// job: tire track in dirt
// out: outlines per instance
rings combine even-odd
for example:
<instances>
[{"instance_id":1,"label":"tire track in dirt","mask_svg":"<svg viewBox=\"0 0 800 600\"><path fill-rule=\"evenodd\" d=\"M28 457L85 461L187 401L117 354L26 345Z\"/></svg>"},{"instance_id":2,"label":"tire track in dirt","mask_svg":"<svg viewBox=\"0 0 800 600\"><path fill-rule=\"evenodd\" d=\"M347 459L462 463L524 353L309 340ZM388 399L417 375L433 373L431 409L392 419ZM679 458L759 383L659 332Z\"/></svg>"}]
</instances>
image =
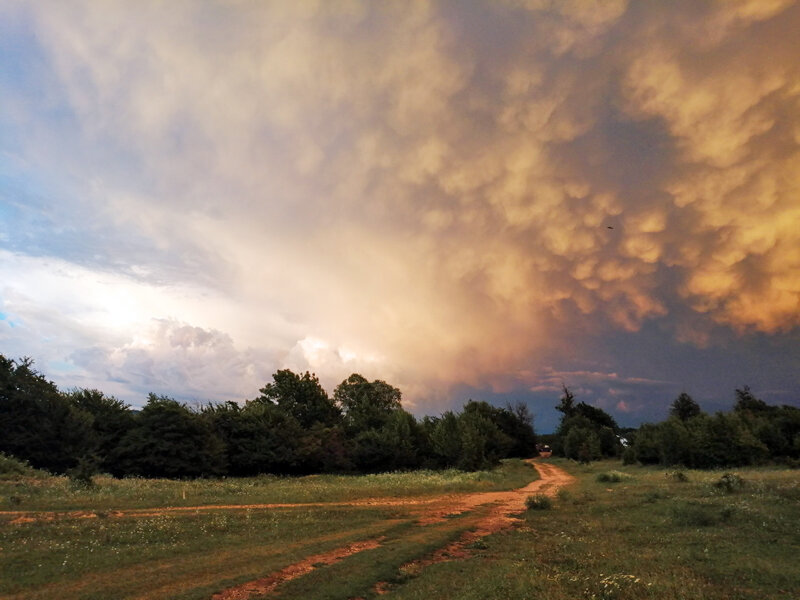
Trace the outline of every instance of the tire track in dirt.
<instances>
[{"instance_id":1,"label":"tire track in dirt","mask_svg":"<svg viewBox=\"0 0 800 600\"><path fill-rule=\"evenodd\" d=\"M383 538L375 539L352 543L325 553L310 556L301 561L288 566L264 578L249 582L224 590L213 595L211 600L245 600L255 595L263 596L272 592L278 585L306 574L321 566L326 566L334 564L346 557L363 551L379 547Z\"/></svg>"},{"instance_id":2,"label":"tire track in dirt","mask_svg":"<svg viewBox=\"0 0 800 600\"><path fill-rule=\"evenodd\" d=\"M495 503L486 517L482 518L474 529L465 533L460 539L437 550L427 556L402 565L399 570L406 573L418 573L426 567L433 564L470 557L469 545L481 538L512 526L520 520L512 516L526 510L525 501L530 494L541 494L554 497L559 489L573 483L575 478L554 465L531 459L526 462L534 465L540 475L540 479L532 482L523 488L505 492L491 492L466 495L458 509L472 510L478 506L490 503ZM378 582L373 589L379 595L390 591L387 582ZM436 515L434 519L443 519L446 515Z\"/></svg>"},{"instance_id":3,"label":"tire track in dirt","mask_svg":"<svg viewBox=\"0 0 800 600\"><path fill-rule=\"evenodd\" d=\"M162 516L170 514L193 513L217 511L287 509L308 508L417 506L441 502L441 495L422 498L370 498L353 501L298 503L277 503L218 505L179 506L155 508L89 511L0 511L0 517L12 517L8 524L22 524L40 521L53 521L59 519L127 518L138 518Z\"/></svg>"},{"instance_id":4,"label":"tire track in dirt","mask_svg":"<svg viewBox=\"0 0 800 600\"><path fill-rule=\"evenodd\" d=\"M490 504L491 508L485 517L481 518L474 529L466 533L457 541L447 545L428 556L405 564L400 568L405 571L418 571L429 565L468 556L467 546L475 540L509 527L519 520L512 516L525 510L525 500L530 494L539 493L554 496L558 489L573 482L574 478L563 470L553 465L531 459L526 461L535 466L541 478L517 490L501 492L486 492L440 497L431 501L426 499L424 503L431 505L417 521L418 525L425 526L440 522L451 516L474 510L480 506ZM362 551L379 547L382 539L374 539L341 547L326 553L315 555L287 567L265 578L224 590L212 596L212 600L246 600L254 595L264 596L273 592L278 585L306 574L321 566L333 564L347 557ZM386 582L378 582L373 589L379 594L388 591ZM358 502L345 504L349 506L358 506Z\"/></svg>"}]
</instances>

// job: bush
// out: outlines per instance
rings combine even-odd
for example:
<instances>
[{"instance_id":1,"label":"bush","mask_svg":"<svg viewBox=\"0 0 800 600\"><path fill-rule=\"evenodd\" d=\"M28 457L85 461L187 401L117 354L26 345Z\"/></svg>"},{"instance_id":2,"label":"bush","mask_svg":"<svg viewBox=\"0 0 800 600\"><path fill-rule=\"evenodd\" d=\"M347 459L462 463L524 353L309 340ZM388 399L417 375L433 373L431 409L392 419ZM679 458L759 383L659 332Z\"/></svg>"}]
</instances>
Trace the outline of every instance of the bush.
<instances>
[{"instance_id":1,"label":"bush","mask_svg":"<svg viewBox=\"0 0 800 600\"><path fill-rule=\"evenodd\" d=\"M608 472L599 473L596 477L596 481L600 482L613 483L617 483L629 478L627 474L616 471L612 471Z\"/></svg>"},{"instance_id":2,"label":"bush","mask_svg":"<svg viewBox=\"0 0 800 600\"><path fill-rule=\"evenodd\" d=\"M93 479L93 476L96 472L96 466L94 461L82 457L75 468L69 469L66 473L73 488L91 488L95 486Z\"/></svg>"},{"instance_id":3,"label":"bush","mask_svg":"<svg viewBox=\"0 0 800 600\"><path fill-rule=\"evenodd\" d=\"M713 506L693 503L687 503L674 507L672 511L672 519L677 525L695 527L706 527L716 525L722 520L727 520L731 517L729 513L725 519Z\"/></svg>"},{"instance_id":4,"label":"bush","mask_svg":"<svg viewBox=\"0 0 800 600\"><path fill-rule=\"evenodd\" d=\"M632 446L629 446L624 449L622 456L623 465L634 465L637 461L636 452Z\"/></svg>"},{"instance_id":5,"label":"bush","mask_svg":"<svg viewBox=\"0 0 800 600\"><path fill-rule=\"evenodd\" d=\"M548 510L552 507L552 503L551 499L547 496L542 494L536 494L528 497L525 503L528 510Z\"/></svg>"},{"instance_id":6,"label":"bush","mask_svg":"<svg viewBox=\"0 0 800 600\"><path fill-rule=\"evenodd\" d=\"M713 484L714 487L725 493L732 493L739 490L745 486L745 480L738 475L733 473L724 473L718 481Z\"/></svg>"},{"instance_id":7,"label":"bush","mask_svg":"<svg viewBox=\"0 0 800 600\"><path fill-rule=\"evenodd\" d=\"M679 471L674 471L665 473L665 477L674 481L679 482L688 482L689 480L688 476L682 471L678 470Z\"/></svg>"},{"instance_id":8,"label":"bush","mask_svg":"<svg viewBox=\"0 0 800 600\"><path fill-rule=\"evenodd\" d=\"M42 474L31 466L28 462L0 452L0 478L8 478L20 476L38 476Z\"/></svg>"}]
</instances>

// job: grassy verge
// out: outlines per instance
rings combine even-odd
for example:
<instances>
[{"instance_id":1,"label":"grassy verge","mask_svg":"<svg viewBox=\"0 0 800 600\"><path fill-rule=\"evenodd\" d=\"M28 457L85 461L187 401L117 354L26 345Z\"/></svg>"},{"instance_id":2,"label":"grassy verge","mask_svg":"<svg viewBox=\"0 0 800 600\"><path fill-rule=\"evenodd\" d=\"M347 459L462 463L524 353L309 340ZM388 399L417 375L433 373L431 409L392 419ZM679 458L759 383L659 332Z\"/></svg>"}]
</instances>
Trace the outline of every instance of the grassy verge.
<instances>
[{"instance_id":1,"label":"grassy verge","mask_svg":"<svg viewBox=\"0 0 800 600\"><path fill-rule=\"evenodd\" d=\"M550 510L529 510L523 527L485 538L485 548L469 559L433 565L393 593L393 597L404 600L428 598L573 600L579 598L632 600L637 599L774 599L795 597L800 587L800 572L795 561L800 552L800 476L798 471L771 469L742 469L736 471L742 483L719 472L667 472L657 469L597 463L586 468L564 462L558 463L578 477L578 482L556 498Z\"/></svg>"},{"instance_id":2,"label":"grassy verge","mask_svg":"<svg viewBox=\"0 0 800 600\"><path fill-rule=\"evenodd\" d=\"M372 497L405 497L476 491L498 491L521 487L537 476L532 468L520 460L506 460L498 469L470 473L456 470L399 472L368 475L317 475L302 477L262 476L258 477L183 481L160 479L118 479L102 476L94 477L95 486L88 488L75 484L65 477L19 477L0 480L0 510L13 511L44 510L60 511L71 510L101 510L227 504L340 502Z\"/></svg>"}]
</instances>

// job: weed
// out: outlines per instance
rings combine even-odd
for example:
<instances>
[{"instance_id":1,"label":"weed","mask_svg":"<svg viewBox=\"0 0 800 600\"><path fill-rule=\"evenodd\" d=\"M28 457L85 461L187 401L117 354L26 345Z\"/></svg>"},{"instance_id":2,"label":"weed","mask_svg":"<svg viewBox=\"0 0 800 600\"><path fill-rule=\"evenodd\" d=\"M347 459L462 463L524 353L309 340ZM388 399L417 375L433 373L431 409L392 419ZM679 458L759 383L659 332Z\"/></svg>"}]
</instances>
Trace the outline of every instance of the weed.
<instances>
[{"instance_id":1,"label":"weed","mask_svg":"<svg viewBox=\"0 0 800 600\"><path fill-rule=\"evenodd\" d=\"M564 488L560 488L557 493L558 499L563 502L569 502L573 497L572 493L568 490Z\"/></svg>"},{"instance_id":2,"label":"weed","mask_svg":"<svg viewBox=\"0 0 800 600\"><path fill-rule=\"evenodd\" d=\"M611 471L607 472L603 472L599 473L596 477L596 481L600 482L611 483L617 483L630 478L630 476L624 473L617 471Z\"/></svg>"},{"instance_id":3,"label":"weed","mask_svg":"<svg viewBox=\"0 0 800 600\"><path fill-rule=\"evenodd\" d=\"M0 478L4 479L15 478L19 476L34 477L38 477L46 475L46 474L33 468L28 462L0 452Z\"/></svg>"},{"instance_id":4,"label":"weed","mask_svg":"<svg viewBox=\"0 0 800 600\"><path fill-rule=\"evenodd\" d=\"M93 477L96 472L96 466L93 460L81 458L75 467L67 471L67 475L69 479L72 489L89 489L94 488L95 484Z\"/></svg>"},{"instance_id":5,"label":"weed","mask_svg":"<svg viewBox=\"0 0 800 600\"><path fill-rule=\"evenodd\" d=\"M623 465L631 465L636 464L637 460L635 450L629 446L624 449L622 456Z\"/></svg>"},{"instance_id":6,"label":"weed","mask_svg":"<svg viewBox=\"0 0 800 600\"><path fill-rule=\"evenodd\" d=\"M665 473L665 477L673 481L683 483L690 481L688 477L682 470L670 471L672 472Z\"/></svg>"},{"instance_id":7,"label":"weed","mask_svg":"<svg viewBox=\"0 0 800 600\"><path fill-rule=\"evenodd\" d=\"M468 545L468 548L478 550L485 550L489 548L488 544L481 538L480 538Z\"/></svg>"},{"instance_id":8,"label":"weed","mask_svg":"<svg viewBox=\"0 0 800 600\"><path fill-rule=\"evenodd\" d=\"M644 503L654 503L659 500L668 498L669 497L665 492L658 490L653 491L649 491L644 494Z\"/></svg>"},{"instance_id":9,"label":"weed","mask_svg":"<svg viewBox=\"0 0 800 600\"><path fill-rule=\"evenodd\" d=\"M547 496L542 494L536 494L528 497L525 502L527 510L548 510L552 507L552 503L551 499Z\"/></svg>"},{"instance_id":10,"label":"weed","mask_svg":"<svg viewBox=\"0 0 800 600\"><path fill-rule=\"evenodd\" d=\"M718 481L714 482L713 486L717 489L724 493L733 493L744 487L745 483L744 479L737 474L731 473L724 473Z\"/></svg>"},{"instance_id":11,"label":"weed","mask_svg":"<svg viewBox=\"0 0 800 600\"><path fill-rule=\"evenodd\" d=\"M673 507L672 512L672 518L676 525L695 527L708 527L730 521L734 513L733 507L724 507L720 510L716 507L712 505L689 502Z\"/></svg>"},{"instance_id":12,"label":"weed","mask_svg":"<svg viewBox=\"0 0 800 600\"><path fill-rule=\"evenodd\" d=\"M651 584L646 584L637 576L630 574L620 574L605 575L601 574L599 581L592 584L584 590L584 596L593 600L617 600L640 597L647 592Z\"/></svg>"}]
</instances>

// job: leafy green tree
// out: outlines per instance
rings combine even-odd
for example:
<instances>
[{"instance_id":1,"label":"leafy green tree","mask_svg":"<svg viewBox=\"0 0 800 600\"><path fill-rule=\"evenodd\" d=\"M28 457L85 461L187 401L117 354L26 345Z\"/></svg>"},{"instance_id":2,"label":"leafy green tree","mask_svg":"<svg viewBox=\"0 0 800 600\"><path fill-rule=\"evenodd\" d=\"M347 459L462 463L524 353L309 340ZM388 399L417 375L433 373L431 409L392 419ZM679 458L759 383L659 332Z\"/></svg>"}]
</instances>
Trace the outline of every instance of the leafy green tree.
<instances>
[{"instance_id":1,"label":"leafy green tree","mask_svg":"<svg viewBox=\"0 0 800 600\"><path fill-rule=\"evenodd\" d=\"M358 374L352 374L335 388L334 399L343 412L346 428L350 431L363 431L371 429L380 429L387 423L394 411L401 408L401 391L381 380L370 381Z\"/></svg>"},{"instance_id":2,"label":"leafy green tree","mask_svg":"<svg viewBox=\"0 0 800 600\"><path fill-rule=\"evenodd\" d=\"M693 400L689 394L682 392L672 404L670 410L670 415L682 421L686 421L701 414L702 411L698 403Z\"/></svg>"},{"instance_id":3,"label":"leafy green tree","mask_svg":"<svg viewBox=\"0 0 800 600\"><path fill-rule=\"evenodd\" d=\"M620 430L618 425L611 415L599 408L589 405L584 402L580 402L575 407L574 414L584 417L593 423L597 428L607 427L616 433Z\"/></svg>"},{"instance_id":4,"label":"leafy green tree","mask_svg":"<svg viewBox=\"0 0 800 600\"><path fill-rule=\"evenodd\" d=\"M768 454L768 450L752 433L739 415L719 413L713 416L702 415L687 422L691 438L688 466L695 468L714 468L753 464L763 461Z\"/></svg>"},{"instance_id":5,"label":"leafy green tree","mask_svg":"<svg viewBox=\"0 0 800 600\"><path fill-rule=\"evenodd\" d=\"M590 426L574 426L569 429L564 441L564 452L566 457L585 463L602 458L601 443L596 429Z\"/></svg>"},{"instance_id":6,"label":"leafy green tree","mask_svg":"<svg viewBox=\"0 0 800 600\"><path fill-rule=\"evenodd\" d=\"M520 402L514 405L509 405L495 413L494 420L502 432L508 436L513 442L507 454L508 457L528 458L536 455L537 439L533 425L533 416L524 403Z\"/></svg>"},{"instance_id":7,"label":"leafy green tree","mask_svg":"<svg viewBox=\"0 0 800 600\"><path fill-rule=\"evenodd\" d=\"M74 467L91 452L91 416L71 404L59 391L56 386L33 368L33 361L26 357L17 362L0 355L0 451L27 461L36 468L62 473Z\"/></svg>"},{"instance_id":8,"label":"leafy green tree","mask_svg":"<svg viewBox=\"0 0 800 600\"><path fill-rule=\"evenodd\" d=\"M666 465L676 465L680 464L688 466L691 461L691 436L686 426L686 421L678 418L672 418L658 425L656 438L659 452L659 463Z\"/></svg>"},{"instance_id":9,"label":"leafy green tree","mask_svg":"<svg viewBox=\"0 0 800 600\"><path fill-rule=\"evenodd\" d=\"M126 404L95 389L75 389L65 394L66 399L78 410L90 415L91 435L88 442L91 459L98 469L113 472L116 468L112 461L115 452L119 442L134 425L135 421L134 414Z\"/></svg>"},{"instance_id":10,"label":"leafy green tree","mask_svg":"<svg viewBox=\"0 0 800 600\"><path fill-rule=\"evenodd\" d=\"M260 390L261 394L258 400L274 404L287 414L292 416L302 428L309 428L317 424L330 426L338 424L341 416L340 411L321 386L317 377L307 372L301 376L287 369L277 371L273 376L273 381Z\"/></svg>"},{"instance_id":11,"label":"leafy green tree","mask_svg":"<svg viewBox=\"0 0 800 600\"><path fill-rule=\"evenodd\" d=\"M459 418L459 429L461 440L461 454L456 466L465 470L474 470L490 468L498 464L501 458L507 457L515 441L502 431L495 420L499 410L485 402L478 402L470 400L465 406Z\"/></svg>"},{"instance_id":12,"label":"leafy green tree","mask_svg":"<svg viewBox=\"0 0 800 600\"><path fill-rule=\"evenodd\" d=\"M643 464L658 464L661 460L660 440L658 435L659 429L658 425L646 423L642 425L635 433L633 437L632 447L634 451L636 460Z\"/></svg>"},{"instance_id":13,"label":"leafy green tree","mask_svg":"<svg viewBox=\"0 0 800 600\"><path fill-rule=\"evenodd\" d=\"M752 393L749 386L745 385L742 389L735 389L736 398L736 402L734 406L734 411L739 412L743 412L748 411L754 413L768 412L772 408L762 400L755 397Z\"/></svg>"},{"instance_id":14,"label":"leafy green tree","mask_svg":"<svg viewBox=\"0 0 800 600\"><path fill-rule=\"evenodd\" d=\"M146 405L136 417L135 426L124 436L111 459L116 469L115 475L135 475L147 477L188 478L221 474L225 472L225 453L223 443L202 416L189 410L186 406L168 397L150 394Z\"/></svg>"},{"instance_id":15,"label":"leafy green tree","mask_svg":"<svg viewBox=\"0 0 800 600\"><path fill-rule=\"evenodd\" d=\"M557 454L578 460L595 460L599 451L599 456L617 456L621 454L622 448L619 438L620 429L613 417L601 409L582 402L575 404L573 394L564 385L564 392L561 399L561 403L556 408L563 413L556 434L556 439L553 445L553 451ZM579 429L579 432L570 437L571 429ZM580 447L582 458L578 457Z\"/></svg>"},{"instance_id":16,"label":"leafy green tree","mask_svg":"<svg viewBox=\"0 0 800 600\"><path fill-rule=\"evenodd\" d=\"M559 404L554 408L563 414L563 418L569 418L575 414L574 396L567 387L566 385L562 385L563 391Z\"/></svg>"},{"instance_id":17,"label":"leafy green tree","mask_svg":"<svg viewBox=\"0 0 800 600\"><path fill-rule=\"evenodd\" d=\"M443 467L453 467L458 463L461 453L462 443L458 416L451 411L447 411L438 418L429 420L432 424L430 431L430 438L436 466Z\"/></svg>"}]
</instances>

